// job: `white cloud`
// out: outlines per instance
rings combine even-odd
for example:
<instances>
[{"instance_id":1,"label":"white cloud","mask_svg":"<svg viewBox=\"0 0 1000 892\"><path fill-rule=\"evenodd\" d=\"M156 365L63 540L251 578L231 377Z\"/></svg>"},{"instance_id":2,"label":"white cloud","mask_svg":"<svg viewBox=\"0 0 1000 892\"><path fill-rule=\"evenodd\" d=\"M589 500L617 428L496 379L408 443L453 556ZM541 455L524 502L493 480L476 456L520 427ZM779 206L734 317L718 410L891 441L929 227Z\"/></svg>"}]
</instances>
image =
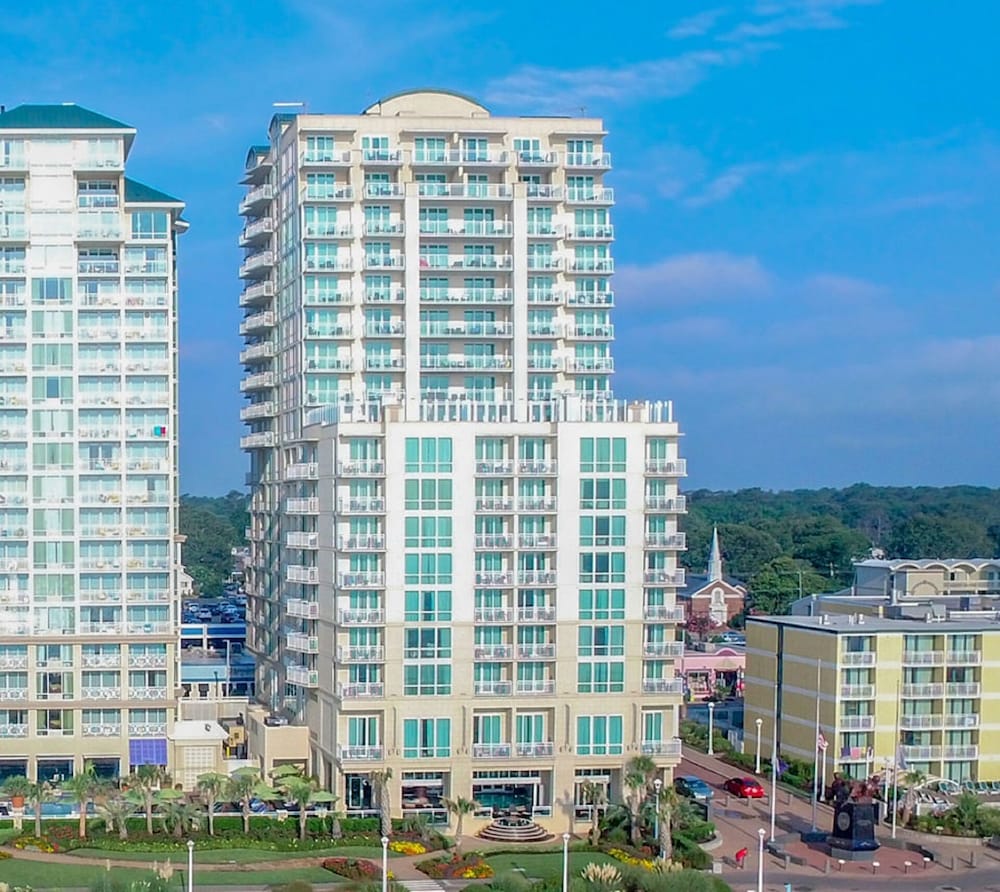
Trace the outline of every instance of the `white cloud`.
<instances>
[{"instance_id":1,"label":"white cloud","mask_svg":"<svg viewBox=\"0 0 1000 892\"><path fill-rule=\"evenodd\" d=\"M735 255L722 252L706 252L671 256L651 265L625 265L620 268L615 280L615 287L621 302L636 303L656 303L666 306L687 303L734 300L750 297L759 297L768 293L772 285L772 278L756 257Z\"/></svg>"},{"instance_id":2,"label":"white cloud","mask_svg":"<svg viewBox=\"0 0 1000 892\"><path fill-rule=\"evenodd\" d=\"M683 39L705 35L713 29L720 18L728 12L727 8L722 7L713 9L707 9L679 21L668 31L668 37L675 39Z\"/></svg>"}]
</instances>

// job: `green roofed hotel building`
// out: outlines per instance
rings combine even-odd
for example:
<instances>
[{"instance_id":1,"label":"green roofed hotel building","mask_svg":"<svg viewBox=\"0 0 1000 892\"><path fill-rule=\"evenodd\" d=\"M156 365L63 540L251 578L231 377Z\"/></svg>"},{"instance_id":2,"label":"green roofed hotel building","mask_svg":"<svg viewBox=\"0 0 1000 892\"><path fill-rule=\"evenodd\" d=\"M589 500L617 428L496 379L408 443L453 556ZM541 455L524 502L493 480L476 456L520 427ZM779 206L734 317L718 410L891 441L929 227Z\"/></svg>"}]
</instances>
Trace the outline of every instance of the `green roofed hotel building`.
<instances>
[{"instance_id":1,"label":"green roofed hotel building","mask_svg":"<svg viewBox=\"0 0 1000 892\"><path fill-rule=\"evenodd\" d=\"M378 808L373 772L392 771L388 789L393 814L445 819L443 797L474 798L484 819L503 810L529 815L554 830L589 819L582 785L592 780L621 797L623 765L637 754L650 756L666 777L681 755L676 735L682 688L674 667L682 652L675 593L685 580L677 556L683 550L680 433L669 402L628 402L613 395L612 193L603 126L596 118L493 117L479 102L451 93L425 89L389 97L358 114L278 113L270 123L268 143L250 149L244 174L241 354L251 504L248 639L258 661L257 693L271 714L309 728L308 766L354 815Z\"/></svg>"},{"instance_id":2,"label":"green roofed hotel building","mask_svg":"<svg viewBox=\"0 0 1000 892\"><path fill-rule=\"evenodd\" d=\"M21 773L41 781L62 780L91 764L100 775L115 776L143 763L166 764L176 696L177 614L175 602L177 465L176 237L185 230L181 201L126 176L126 164L136 133L133 127L73 104L20 106L0 111L0 743L0 777Z\"/></svg>"}]
</instances>

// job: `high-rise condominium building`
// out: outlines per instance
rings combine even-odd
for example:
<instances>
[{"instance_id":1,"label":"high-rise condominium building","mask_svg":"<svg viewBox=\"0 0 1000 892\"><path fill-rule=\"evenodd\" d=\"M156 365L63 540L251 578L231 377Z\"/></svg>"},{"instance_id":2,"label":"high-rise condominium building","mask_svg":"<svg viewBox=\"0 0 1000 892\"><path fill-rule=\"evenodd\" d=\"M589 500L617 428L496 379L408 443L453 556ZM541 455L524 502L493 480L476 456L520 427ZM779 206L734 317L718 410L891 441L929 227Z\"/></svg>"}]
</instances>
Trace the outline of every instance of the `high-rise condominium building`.
<instances>
[{"instance_id":1,"label":"high-rise condominium building","mask_svg":"<svg viewBox=\"0 0 1000 892\"><path fill-rule=\"evenodd\" d=\"M91 764L99 774L116 775L143 763L165 764L176 686L175 534L176 530L176 236L185 229L181 202L126 176L126 163L136 131L128 125L72 104L20 106L0 113L0 683L0 775L23 774L42 780L65 778Z\"/></svg>"},{"instance_id":2,"label":"high-rise condominium building","mask_svg":"<svg viewBox=\"0 0 1000 892\"><path fill-rule=\"evenodd\" d=\"M272 120L269 145L251 148L245 171L243 290L246 448L251 458L250 642L259 662L258 691L269 707L310 726L310 768L357 814L377 805L372 773L390 769L393 814L441 814L443 796L474 798L482 808L522 810L565 830L568 814L584 818L583 782L595 781L620 796L625 761L646 753L664 770L677 762L676 723L682 688L676 677L678 554L682 549L679 432L669 403L624 403L612 396L611 192L603 182L610 165L598 119L493 117L475 101L447 92L420 91L387 98L358 115L280 114Z\"/></svg>"}]
</instances>

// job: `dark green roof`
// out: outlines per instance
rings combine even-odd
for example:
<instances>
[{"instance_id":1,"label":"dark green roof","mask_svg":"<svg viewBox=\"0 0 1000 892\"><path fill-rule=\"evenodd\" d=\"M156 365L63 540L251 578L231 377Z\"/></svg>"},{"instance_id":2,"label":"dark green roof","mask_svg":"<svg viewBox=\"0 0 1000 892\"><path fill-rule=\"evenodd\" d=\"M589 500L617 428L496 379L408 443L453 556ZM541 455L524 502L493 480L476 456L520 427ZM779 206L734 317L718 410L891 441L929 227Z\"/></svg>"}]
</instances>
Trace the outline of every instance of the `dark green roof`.
<instances>
[{"instance_id":1,"label":"dark green roof","mask_svg":"<svg viewBox=\"0 0 1000 892\"><path fill-rule=\"evenodd\" d=\"M151 187L126 177L125 182L125 203L174 204L184 204L181 200Z\"/></svg>"},{"instance_id":2,"label":"dark green roof","mask_svg":"<svg viewBox=\"0 0 1000 892\"><path fill-rule=\"evenodd\" d=\"M133 130L134 128L129 125L72 103L47 105L20 105L0 114L0 129L65 129L69 130L94 129Z\"/></svg>"}]
</instances>

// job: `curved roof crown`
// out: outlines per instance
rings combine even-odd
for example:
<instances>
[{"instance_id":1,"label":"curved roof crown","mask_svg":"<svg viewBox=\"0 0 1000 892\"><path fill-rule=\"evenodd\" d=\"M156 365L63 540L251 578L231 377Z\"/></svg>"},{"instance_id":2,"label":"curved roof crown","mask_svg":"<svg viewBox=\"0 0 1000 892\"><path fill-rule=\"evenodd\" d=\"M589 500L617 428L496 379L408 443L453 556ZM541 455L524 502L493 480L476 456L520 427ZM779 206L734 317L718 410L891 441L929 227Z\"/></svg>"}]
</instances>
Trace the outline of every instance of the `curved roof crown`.
<instances>
[{"instance_id":1,"label":"curved roof crown","mask_svg":"<svg viewBox=\"0 0 1000 892\"><path fill-rule=\"evenodd\" d=\"M441 89L426 88L401 92L382 98L364 110L363 114L368 115L413 117L413 116L480 117L489 116L489 110L472 98L460 93Z\"/></svg>"}]
</instances>

